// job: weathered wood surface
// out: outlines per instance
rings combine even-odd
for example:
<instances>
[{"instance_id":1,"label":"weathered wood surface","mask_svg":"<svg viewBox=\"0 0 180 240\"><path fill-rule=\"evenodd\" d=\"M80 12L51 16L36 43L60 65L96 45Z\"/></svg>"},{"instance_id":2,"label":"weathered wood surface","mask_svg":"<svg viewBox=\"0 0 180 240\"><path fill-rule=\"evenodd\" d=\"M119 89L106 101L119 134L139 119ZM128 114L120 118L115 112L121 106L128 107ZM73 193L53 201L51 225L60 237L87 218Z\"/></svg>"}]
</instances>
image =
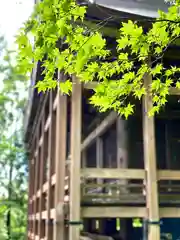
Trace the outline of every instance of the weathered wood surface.
<instances>
[{"instance_id":1,"label":"weathered wood surface","mask_svg":"<svg viewBox=\"0 0 180 240\"><path fill-rule=\"evenodd\" d=\"M148 218L149 222L158 222L159 220L159 214L158 191L157 180L156 155L155 132L154 119L155 118L151 116L150 118L149 113L153 106L151 90L150 89L152 82L152 78L150 74L146 74L144 77L144 86L146 89L146 94L143 98L143 110L142 114L143 124L143 137L144 159L144 163L146 171L146 190L147 204ZM160 238L160 225L158 224L149 224L148 227L148 240L155 240L155 239L159 240Z\"/></svg>"},{"instance_id":2,"label":"weathered wood surface","mask_svg":"<svg viewBox=\"0 0 180 240\"><path fill-rule=\"evenodd\" d=\"M54 203L56 208L55 212L55 216L57 224L55 224L54 229L54 240L65 239L64 224L64 216L62 213L60 216L58 207L64 202L64 190L65 180L64 182L65 176L66 147L67 121L67 96L61 95L60 91L58 91L57 96L56 120L56 137L55 162L56 163L55 168L55 175L54 179L55 189L55 201ZM60 77L60 73L58 73L59 75L59 79ZM60 80L63 81L63 79Z\"/></svg>"},{"instance_id":3,"label":"weathered wood surface","mask_svg":"<svg viewBox=\"0 0 180 240\"><path fill-rule=\"evenodd\" d=\"M82 125L81 127L82 121L82 87L77 78L73 76L73 85L71 101L72 110L71 111L71 155L70 176L70 221L73 222L80 222L80 179L81 157L81 131ZM78 224L71 224L69 227L69 240L79 240L80 236L80 229Z\"/></svg>"}]
</instances>

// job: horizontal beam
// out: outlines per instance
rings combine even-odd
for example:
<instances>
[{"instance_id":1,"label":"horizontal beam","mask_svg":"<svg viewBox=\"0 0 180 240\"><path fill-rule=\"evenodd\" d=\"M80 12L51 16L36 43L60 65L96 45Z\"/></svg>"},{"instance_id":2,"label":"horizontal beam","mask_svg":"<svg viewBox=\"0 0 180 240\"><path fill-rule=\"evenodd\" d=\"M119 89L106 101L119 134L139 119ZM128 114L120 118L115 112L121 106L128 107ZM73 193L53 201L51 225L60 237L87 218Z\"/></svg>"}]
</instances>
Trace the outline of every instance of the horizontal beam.
<instances>
[{"instance_id":1,"label":"horizontal beam","mask_svg":"<svg viewBox=\"0 0 180 240\"><path fill-rule=\"evenodd\" d=\"M147 209L144 207L105 207L101 207L97 206L99 207L82 207L81 210L81 217L84 218L129 218L138 217L142 218L147 217ZM175 207L164 207L160 208L159 207L160 217L163 218L180 218L180 209ZM35 214L37 215L33 215L29 216L29 220L39 220L39 213ZM51 219L55 219L55 209L51 209L50 212L50 217ZM42 214L42 219L47 219L47 211L43 211Z\"/></svg>"},{"instance_id":2,"label":"horizontal beam","mask_svg":"<svg viewBox=\"0 0 180 240\"><path fill-rule=\"evenodd\" d=\"M180 171L170 170L159 170L158 173L158 180L180 180Z\"/></svg>"},{"instance_id":3,"label":"horizontal beam","mask_svg":"<svg viewBox=\"0 0 180 240\"><path fill-rule=\"evenodd\" d=\"M146 217L147 219L147 209L144 207L83 207L81 211L82 217L85 218L130 218L137 217L142 218ZM180 218L180 210L179 208L175 208L169 207L170 208L165 207L167 208L159 208L160 216L160 218Z\"/></svg>"},{"instance_id":4,"label":"horizontal beam","mask_svg":"<svg viewBox=\"0 0 180 240\"><path fill-rule=\"evenodd\" d=\"M180 89L178 89L174 87L170 87L169 92L170 95L180 95Z\"/></svg>"},{"instance_id":5,"label":"horizontal beam","mask_svg":"<svg viewBox=\"0 0 180 240\"><path fill-rule=\"evenodd\" d=\"M139 169L125 169L115 168L117 169L111 168L85 168L81 169L81 176L87 178L99 178L116 179L114 178L121 179L144 179L145 177L145 170ZM159 170L158 173L158 180L180 180L180 171L170 170Z\"/></svg>"},{"instance_id":6,"label":"horizontal beam","mask_svg":"<svg viewBox=\"0 0 180 240\"><path fill-rule=\"evenodd\" d=\"M160 208L160 217L163 218L180 218L180 208L172 207L168 207L170 208Z\"/></svg>"},{"instance_id":7,"label":"horizontal beam","mask_svg":"<svg viewBox=\"0 0 180 240\"><path fill-rule=\"evenodd\" d=\"M84 88L87 89L95 89L99 83L94 81L95 82L89 82L84 84ZM170 87L169 90L169 94L172 95L180 95L180 89L178 89L174 87Z\"/></svg>"},{"instance_id":8,"label":"horizontal beam","mask_svg":"<svg viewBox=\"0 0 180 240\"><path fill-rule=\"evenodd\" d=\"M138 217L142 218L146 216L147 215L145 207L83 207L81 211L82 217L85 218L120 218L118 217L125 218L129 218Z\"/></svg>"},{"instance_id":9,"label":"horizontal beam","mask_svg":"<svg viewBox=\"0 0 180 240\"><path fill-rule=\"evenodd\" d=\"M118 168L114 169L110 168L83 168L85 169L81 169L81 177L90 178L98 178L115 179L144 179L145 177L145 170L137 169L122 169Z\"/></svg>"}]
</instances>

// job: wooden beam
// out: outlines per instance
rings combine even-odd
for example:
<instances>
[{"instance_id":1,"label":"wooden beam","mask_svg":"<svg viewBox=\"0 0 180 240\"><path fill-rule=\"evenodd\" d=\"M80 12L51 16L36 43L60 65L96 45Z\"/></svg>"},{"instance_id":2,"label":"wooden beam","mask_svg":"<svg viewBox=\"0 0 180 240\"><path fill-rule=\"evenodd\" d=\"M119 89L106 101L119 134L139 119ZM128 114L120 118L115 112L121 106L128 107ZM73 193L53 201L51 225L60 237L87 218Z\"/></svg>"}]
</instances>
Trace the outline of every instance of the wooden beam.
<instances>
[{"instance_id":1,"label":"wooden beam","mask_svg":"<svg viewBox=\"0 0 180 240\"><path fill-rule=\"evenodd\" d=\"M48 131L49 127L51 123L51 117L53 116L49 115L48 115L45 125L44 130L45 132Z\"/></svg>"},{"instance_id":2,"label":"wooden beam","mask_svg":"<svg viewBox=\"0 0 180 240\"><path fill-rule=\"evenodd\" d=\"M102 137L97 137L96 142L96 168L101 168L99 169L103 168L103 141ZM98 219L99 223L99 233L103 233L104 231L105 225L105 221L102 219ZM104 180L102 179L97 179L97 184L101 184L99 185L103 184ZM88 221L87 218L86 221ZM95 222L97 221L95 220L94 220ZM102 187L101 189L103 189Z\"/></svg>"},{"instance_id":3,"label":"wooden beam","mask_svg":"<svg viewBox=\"0 0 180 240\"><path fill-rule=\"evenodd\" d=\"M64 187L65 181L64 183L65 175L66 153L67 128L67 96L65 95L61 95L60 90L58 90L57 94L57 98L56 103L57 101L56 114L56 135L55 164L55 181L54 179L55 185L55 219L56 223L54 227L54 240L65 239L64 224L64 214L59 214L59 207L62 206L63 208L64 200ZM62 81L63 81L62 77L60 75L60 71L58 74L58 78Z\"/></svg>"},{"instance_id":4,"label":"wooden beam","mask_svg":"<svg viewBox=\"0 0 180 240\"><path fill-rule=\"evenodd\" d=\"M180 208L174 207L175 208L171 207L170 207L168 208L160 208L160 217L163 218L180 218Z\"/></svg>"},{"instance_id":5,"label":"wooden beam","mask_svg":"<svg viewBox=\"0 0 180 240\"><path fill-rule=\"evenodd\" d=\"M94 82L89 82L84 84L84 88L87 89L95 89L96 88L99 83L100 85L100 83L93 81ZM170 87L169 90L169 94L172 95L180 95L180 89L178 89L174 87Z\"/></svg>"},{"instance_id":6,"label":"wooden beam","mask_svg":"<svg viewBox=\"0 0 180 240\"><path fill-rule=\"evenodd\" d=\"M83 207L81 211L81 214L83 218L129 218L138 217L142 218L146 216L147 215L146 208L144 207Z\"/></svg>"},{"instance_id":7,"label":"wooden beam","mask_svg":"<svg viewBox=\"0 0 180 240\"><path fill-rule=\"evenodd\" d=\"M49 131L48 138L48 154L47 158L48 164L48 169L47 180L48 184L47 197L47 216L46 231L45 235L47 240L52 240L52 227L54 227L50 224L49 223L51 218L51 214L50 209L51 209L52 193L51 183L52 165L52 160L54 160L53 155L54 157L54 137L52 133L53 133L54 122L53 107L52 91L50 91L49 94L49 115L45 124L45 128L44 131ZM47 126L48 124L48 128Z\"/></svg>"},{"instance_id":8,"label":"wooden beam","mask_svg":"<svg viewBox=\"0 0 180 240\"><path fill-rule=\"evenodd\" d=\"M39 168L38 164L39 158L39 150L37 146L38 145L39 137L39 132L38 130L40 129L36 129L36 133L35 142L36 143L35 148L37 153L35 158L33 159L35 159L34 166L35 175L34 180L34 194L35 196L38 190L38 184ZM37 208L38 208L37 202L37 198L35 198L33 204L33 214L35 215L38 210ZM35 235L36 229L38 232L38 228L37 230L36 227L36 222L34 218L33 225L33 232Z\"/></svg>"},{"instance_id":9,"label":"wooden beam","mask_svg":"<svg viewBox=\"0 0 180 240\"><path fill-rule=\"evenodd\" d=\"M72 222L69 227L69 240L79 240L80 236L80 228L78 224L73 224L73 222L75 223L80 222L80 179L81 157L81 131L82 125L81 127L82 121L82 87L79 81L76 77L73 77L73 86L71 102L72 107L71 114L71 156L70 177L70 222Z\"/></svg>"},{"instance_id":10,"label":"wooden beam","mask_svg":"<svg viewBox=\"0 0 180 240\"><path fill-rule=\"evenodd\" d=\"M114 112L111 112L100 124L95 130L91 132L88 136L83 142L81 146L81 151L85 150L88 147L95 141L97 137L101 136L107 129L109 127L114 123L118 116L118 114Z\"/></svg>"},{"instance_id":11,"label":"wooden beam","mask_svg":"<svg viewBox=\"0 0 180 240\"><path fill-rule=\"evenodd\" d=\"M58 102L59 94L57 93L53 103L53 110L57 110L56 109L58 105Z\"/></svg>"},{"instance_id":12,"label":"wooden beam","mask_svg":"<svg viewBox=\"0 0 180 240\"><path fill-rule=\"evenodd\" d=\"M174 87L170 87L169 91L170 95L180 95L180 89L178 89Z\"/></svg>"},{"instance_id":13,"label":"wooden beam","mask_svg":"<svg viewBox=\"0 0 180 240\"><path fill-rule=\"evenodd\" d=\"M94 143L99 136L103 135L103 134L107 129L109 127L114 123L118 116L118 114L114 112L111 112L96 128L96 129L91 132L85 139L81 145L81 151L83 151L87 149L90 145ZM69 154L68 159L71 159L71 154Z\"/></svg>"},{"instance_id":14,"label":"wooden beam","mask_svg":"<svg viewBox=\"0 0 180 240\"><path fill-rule=\"evenodd\" d=\"M180 171L172 170L159 170L158 173L158 177L157 175L158 180L180 180Z\"/></svg>"},{"instance_id":15,"label":"wooden beam","mask_svg":"<svg viewBox=\"0 0 180 240\"><path fill-rule=\"evenodd\" d=\"M102 169L103 167L103 141L101 137L97 137L96 142L96 168L98 169ZM102 184L103 183L103 179L97 179L97 183L100 184Z\"/></svg>"},{"instance_id":16,"label":"wooden beam","mask_svg":"<svg viewBox=\"0 0 180 240\"><path fill-rule=\"evenodd\" d=\"M114 179L144 179L145 177L145 171L140 169L121 169L103 168L83 168L85 169L81 169L81 177L86 178L97 178Z\"/></svg>"},{"instance_id":17,"label":"wooden beam","mask_svg":"<svg viewBox=\"0 0 180 240\"><path fill-rule=\"evenodd\" d=\"M147 217L147 211L145 207L82 207L81 210L81 216L85 218L115 218L119 217L123 218L142 217L142 218ZM175 207L163 207L161 208L160 209L160 217L163 218L180 218L180 209ZM52 220L55 216L55 209L50 209L51 215ZM43 211L42 213L42 217L43 219L47 219L47 211ZM32 215L28 217L31 219L39 218L38 217L39 213L35 214L37 215Z\"/></svg>"},{"instance_id":18,"label":"wooden beam","mask_svg":"<svg viewBox=\"0 0 180 240\"><path fill-rule=\"evenodd\" d=\"M144 160L146 172L146 193L147 201L148 217L150 222L155 222L159 221L159 210L158 195L157 178L156 159L155 138L154 117L149 117L148 113L152 108L153 104L152 101L152 97L150 87L152 83L152 77L148 74L147 73L144 77L144 86L146 89L147 93L143 98L143 112L142 116L143 120L143 137L144 145L143 143L144 151ZM149 224L148 235L148 240L160 239L160 225L156 224Z\"/></svg>"},{"instance_id":19,"label":"wooden beam","mask_svg":"<svg viewBox=\"0 0 180 240\"><path fill-rule=\"evenodd\" d=\"M38 230L38 234L40 238L43 237L43 235L42 237L44 231L42 221L43 202L43 176L44 172L43 174L44 167L43 167L45 163L44 156L44 142L43 140L41 146L39 146L41 150L40 153L40 174L39 178L40 184L40 190L39 207L39 217ZM41 123L41 130L42 136L41 134L41 139L44 139L44 131L45 117L43 113Z\"/></svg>"}]
</instances>

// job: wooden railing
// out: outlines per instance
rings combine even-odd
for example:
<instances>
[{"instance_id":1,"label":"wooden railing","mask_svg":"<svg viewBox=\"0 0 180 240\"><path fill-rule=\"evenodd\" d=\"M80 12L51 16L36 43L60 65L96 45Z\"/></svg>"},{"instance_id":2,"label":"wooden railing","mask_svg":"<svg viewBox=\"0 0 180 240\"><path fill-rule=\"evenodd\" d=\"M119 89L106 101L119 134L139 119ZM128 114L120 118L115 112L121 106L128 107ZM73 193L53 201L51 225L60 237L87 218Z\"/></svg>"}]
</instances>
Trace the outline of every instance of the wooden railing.
<instances>
[{"instance_id":1,"label":"wooden railing","mask_svg":"<svg viewBox=\"0 0 180 240\"><path fill-rule=\"evenodd\" d=\"M81 195L82 203L90 204L128 204L146 204L146 195L145 174L145 170L137 169L106 169L108 168L100 169L86 168L81 170L82 184L82 188ZM175 204L180 203L180 183L174 182L180 179L180 171L176 171L160 170L158 172L158 176L159 204ZM102 183L105 178L106 182L101 184L97 183L96 179L102 179ZM171 182L164 181L166 180L171 180ZM125 183L120 180L126 180Z\"/></svg>"}]
</instances>

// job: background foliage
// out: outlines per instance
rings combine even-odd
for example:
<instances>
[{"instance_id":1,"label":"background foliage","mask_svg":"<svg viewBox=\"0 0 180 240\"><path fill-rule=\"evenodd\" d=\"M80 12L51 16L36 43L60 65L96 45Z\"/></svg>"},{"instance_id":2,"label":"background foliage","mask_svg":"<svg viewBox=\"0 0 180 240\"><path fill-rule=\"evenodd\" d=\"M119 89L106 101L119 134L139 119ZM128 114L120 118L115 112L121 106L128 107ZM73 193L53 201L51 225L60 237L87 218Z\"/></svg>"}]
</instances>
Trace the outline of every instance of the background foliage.
<instances>
[{"instance_id":1,"label":"background foliage","mask_svg":"<svg viewBox=\"0 0 180 240\"><path fill-rule=\"evenodd\" d=\"M10 52L6 49L6 44L2 36L0 39L0 57L1 55L0 68L1 85L0 94L0 167L1 171L0 172L0 239L3 240L25 240L26 226L27 204L27 160L23 140L23 128L22 124L24 101L24 92L26 83L21 76L19 76L13 63L14 53Z\"/></svg>"}]
</instances>

